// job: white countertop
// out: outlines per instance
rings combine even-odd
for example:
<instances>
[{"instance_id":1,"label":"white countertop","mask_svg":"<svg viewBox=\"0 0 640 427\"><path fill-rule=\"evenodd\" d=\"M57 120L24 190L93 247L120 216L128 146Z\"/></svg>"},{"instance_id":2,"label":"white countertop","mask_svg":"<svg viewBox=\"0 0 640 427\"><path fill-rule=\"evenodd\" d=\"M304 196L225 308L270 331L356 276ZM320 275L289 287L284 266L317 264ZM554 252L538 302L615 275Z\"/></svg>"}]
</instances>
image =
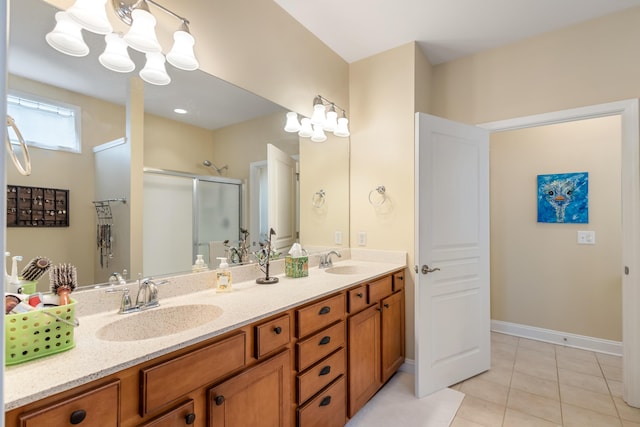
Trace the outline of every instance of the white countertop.
<instances>
[{"instance_id":1,"label":"white countertop","mask_svg":"<svg viewBox=\"0 0 640 427\"><path fill-rule=\"evenodd\" d=\"M290 278L278 274L279 283L272 285L257 285L254 280L233 284L233 291L229 293L217 293L213 288L167 298L160 297L161 308L189 304L208 304L217 306L222 309L222 314L214 320L185 331L156 338L125 342L117 341L105 341L97 338L96 331L104 326L127 316L138 316L140 313L118 314L112 298L106 303L112 310L80 317L80 325L75 331L75 347L67 351L18 365L4 367L4 386L5 412L43 398L106 376L157 357L197 343L329 294L406 267L406 261L402 262L397 257L391 261L375 262L352 259L340 262L334 265L359 265L367 270L367 274L332 274L317 268L310 268L308 278ZM73 296L82 304L80 292Z\"/></svg>"}]
</instances>

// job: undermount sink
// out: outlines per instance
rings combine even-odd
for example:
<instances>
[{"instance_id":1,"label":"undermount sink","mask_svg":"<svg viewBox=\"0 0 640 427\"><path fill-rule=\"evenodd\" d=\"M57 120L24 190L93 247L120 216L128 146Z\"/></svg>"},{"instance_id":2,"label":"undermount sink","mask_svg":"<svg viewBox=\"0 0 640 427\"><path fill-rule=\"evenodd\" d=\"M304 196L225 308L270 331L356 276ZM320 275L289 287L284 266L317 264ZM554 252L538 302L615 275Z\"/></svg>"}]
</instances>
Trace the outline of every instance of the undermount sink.
<instances>
[{"instance_id":1,"label":"undermount sink","mask_svg":"<svg viewBox=\"0 0 640 427\"><path fill-rule=\"evenodd\" d=\"M340 265L325 269L324 271L331 274L354 275L367 273L369 270L366 266L350 265Z\"/></svg>"},{"instance_id":2,"label":"undermount sink","mask_svg":"<svg viewBox=\"0 0 640 427\"><path fill-rule=\"evenodd\" d=\"M136 313L122 315L122 318L100 328L96 333L97 338L108 341L132 341L150 339L169 335L195 328L218 318L224 312L219 306L199 304L201 305L188 305L154 308Z\"/></svg>"}]
</instances>

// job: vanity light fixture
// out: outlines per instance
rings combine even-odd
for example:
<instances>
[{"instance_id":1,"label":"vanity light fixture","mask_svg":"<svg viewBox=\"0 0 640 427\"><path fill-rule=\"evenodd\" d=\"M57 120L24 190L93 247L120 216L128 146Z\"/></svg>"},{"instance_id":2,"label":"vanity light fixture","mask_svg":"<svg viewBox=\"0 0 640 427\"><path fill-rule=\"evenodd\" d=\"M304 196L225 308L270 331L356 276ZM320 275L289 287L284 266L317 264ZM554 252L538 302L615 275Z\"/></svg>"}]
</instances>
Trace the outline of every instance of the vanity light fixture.
<instances>
[{"instance_id":1,"label":"vanity light fixture","mask_svg":"<svg viewBox=\"0 0 640 427\"><path fill-rule=\"evenodd\" d=\"M297 112L288 112L286 116L286 123L284 129L287 132L298 132L300 137L310 137L313 142L324 142L327 138L325 132L333 132L334 135L341 137L348 137L350 134L348 127L348 120L344 109L318 94L314 99L313 106L313 112L311 118L302 118L299 122ZM342 111L342 117L338 117L336 109Z\"/></svg>"},{"instance_id":2,"label":"vanity light fixture","mask_svg":"<svg viewBox=\"0 0 640 427\"><path fill-rule=\"evenodd\" d=\"M82 37L82 30L105 35L105 50L99 57L99 62L106 68L116 72L125 73L133 71L135 66L128 53L128 47L143 53L146 57L146 64L139 74L144 81L157 85L165 85L172 81L165 68L166 61L176 68L188 71L196 70L199 66L193 48L195 41L188 28L189 20L180 16L153 0L111 0L114 13L125 23L131 27L125 35L114 33L112 26L107 17L106 4L107 0L77 0L68 10L57 12L55 28L45 37L49 45L61 52L71 56L86 56L90 51ZM149 10L149 3L178 19L180 23L178 30L173 33L174 44L166 56L162 54L162 49L155 32L156 20Z\"/></svg>"}]
</instances>

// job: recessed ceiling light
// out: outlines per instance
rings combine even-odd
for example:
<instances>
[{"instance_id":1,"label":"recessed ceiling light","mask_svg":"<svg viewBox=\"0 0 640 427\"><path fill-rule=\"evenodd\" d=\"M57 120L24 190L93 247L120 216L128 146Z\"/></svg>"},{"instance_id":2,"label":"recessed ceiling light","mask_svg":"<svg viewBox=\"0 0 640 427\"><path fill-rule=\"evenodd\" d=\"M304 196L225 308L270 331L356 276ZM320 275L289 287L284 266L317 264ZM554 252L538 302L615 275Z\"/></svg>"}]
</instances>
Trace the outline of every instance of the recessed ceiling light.
<instances>
[{"instance_id":1,"label":"recessed ceiling light","mask_svg":"<svg viewBox=\"0 0 640 427\"><path fill-rule=\"evenodd\" d=\"M187 114L187 110L181 108L177 108L173 110L175 111L174 112L178 114Z\"/></svg>"}]
</instances>

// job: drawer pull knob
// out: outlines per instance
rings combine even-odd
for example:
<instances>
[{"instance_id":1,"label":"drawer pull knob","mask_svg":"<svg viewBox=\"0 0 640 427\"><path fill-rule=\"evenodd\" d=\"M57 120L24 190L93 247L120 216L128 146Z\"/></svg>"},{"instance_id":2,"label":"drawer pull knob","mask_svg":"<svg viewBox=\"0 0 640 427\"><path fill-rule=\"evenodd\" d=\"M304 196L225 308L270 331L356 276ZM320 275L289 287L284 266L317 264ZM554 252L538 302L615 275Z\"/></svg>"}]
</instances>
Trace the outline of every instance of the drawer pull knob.
<instances>
[{"instance_id":1,"label":"drawer pull knob","mask_svg":"<svg viewBox=\"0 0 640 427\"><path fill-rule=\"evenodd\" d=\"M331 370L331 367L329 366L324 366L319 373L319 376L323 376L329 374Z\"/></svg>"},{"instance_id":2,"label":"drawer pull knob","mask_svg":"<svg viewBox=\"0 0 640 427\"><path fill-rule=\"evenodd\" d=\"M329 306L325 306L321 308L319 312L320 315L324 315L330 313L331 309Z\"/></svg>"},{"instance_id":3,"label":"drawer pull knob","mask_svg":"<svg viewBox=\"0 0 640 427\"><path fill-rule=\"evenodd\" d=\"M320 340L319 345L325 345L329 343L331 339L331 337L329 336L325 336Z\"/></svg>"},{"instance_id":4,"label":"drawer pull knob","mask_svg":"<svg viewBox=\"0 0 640 427\"><path fill-rule=\"evenodd\" d=\"M277 326L275 327L274 327L273 331L274 331L276 335L278 335L282 332L282 328L278 326Z\"/></svg>"},{"instance_id":5,"label":"drawer pull knob","mask_svg":"<svg viewBox=\"0 0 640 427\"><path fill-rule=\"evenodd\" d=\"M224 396L218 396L215 398L215 402L217 406L221 406L225 401L225 400Z\"/></svg>"},{"instance_id":6,"label":"drawer pull knob","mask_svg":"<svg viewBox=\"0 0 640 427\"><path fill-rule=\"evenodd\" d=\"M355 295L359 298L363 298L364 294L361 292L360 292Z\"/></svg>"},{"instance_id":7,"label":"drawer pull knob","mask_svg":"<svg viewBox=\"0 0 640 427\"><path fill-rule=\"evenodd\" d=\"M385 303L384 306L385 308L389 308L391 306L387 303Z\"/></svg>"},{"instance_id":8,"label":"drawer pull knob","mask_svg":"<svg viewBox=\"0 0 640 427\"><path fill-rule=\"evenodd\" d=\"M186 425L190 425L194 424L196 417L197 416L193 413L190 413L185 416L185 423Z\"/></svg>"},{"instance_id":9,"label":"drawer pull knob","mask_svg":"<svg viewBox=\"0 0 640 427\"><path fill-rule=\"evenodd\" d=\"M398 276L399 281L400 280L403 280L405 278L402 276Z\"/></svg>"},{"instance_id":10,"label":"drawer pull knob","mask_svg":"<svg viewBox=\"0 0 640 427\"><path fill-rule=\"evenodd\" d=\"M320 403L320 407L329 405L331 402L331 396L325 396Z\"/></svg>"},{"instance_id":11,"label":"drawer pull knob","mask_svg":"<svg viewBox=\"0 0 640 427\"><path fill-rule=\"evenodd\" d=\"M75 425L82 423L85 420L86 416L86 411L84 410L75 410L70 416L70 424Z\"/></svg>"}]
</instances>

